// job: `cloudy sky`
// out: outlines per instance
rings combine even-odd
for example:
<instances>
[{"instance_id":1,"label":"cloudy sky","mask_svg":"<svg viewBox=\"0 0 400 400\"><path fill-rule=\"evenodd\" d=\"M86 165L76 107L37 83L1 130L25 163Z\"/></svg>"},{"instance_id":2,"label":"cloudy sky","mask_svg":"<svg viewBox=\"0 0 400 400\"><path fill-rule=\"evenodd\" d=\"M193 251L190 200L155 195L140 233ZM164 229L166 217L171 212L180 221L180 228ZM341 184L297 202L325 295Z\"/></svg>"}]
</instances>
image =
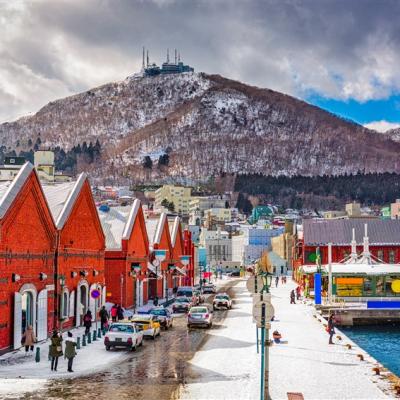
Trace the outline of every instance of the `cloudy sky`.
<instances>
[{"instance_id":1,"label":"cloudy sky","mask_svg":"<svg viewBox=\"0 0 400 400\"><path fill-rule=\"evenodd\" d=\"M149 47L151 60L160 63L165 59L166 48L178 48L184 61L194 66L197 71L216 73L254 85L271 88L306 100L334 112L379 129L400 126L400 1L392 0L152 0L0 0L0 121L7 121L35 111L51 100L73 94L110 81L120 80L141 69L141 46Z\"/></svg>"}]
</instances>

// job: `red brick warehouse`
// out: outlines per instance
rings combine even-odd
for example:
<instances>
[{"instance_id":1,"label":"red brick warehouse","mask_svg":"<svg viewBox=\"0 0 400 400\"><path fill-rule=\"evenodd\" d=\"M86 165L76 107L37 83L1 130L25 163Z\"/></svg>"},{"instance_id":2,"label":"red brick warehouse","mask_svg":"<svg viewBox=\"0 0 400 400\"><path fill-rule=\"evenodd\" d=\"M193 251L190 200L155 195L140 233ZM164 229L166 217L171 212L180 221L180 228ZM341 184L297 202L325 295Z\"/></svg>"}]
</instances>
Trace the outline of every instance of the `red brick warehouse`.
<instances>
[{"instance_id":1,"label":"red brick warehouse","mask_svg":"<svg viewBox=\"0 0 400 400\"><path fill-rule=\"evenodd\" d=\"M167 215L166 213L162 213L159 218L155 219L151 218L146 220L146 226L150 248L150 262L148 266L149 294L149 298L153 300L156 296L160 299L167 295L167 283L168 265L171 264L172 250L171 240ZM156 250L162 250L166 252L166 256L164 260L160 262L154 255Z\"/></svg>"},{"instance_id":2,"label":"red brick warehouse","mask_svg":"<svg viewBox=\"0 0 400 400\"><path fill-rule=\"evenodd\" d=\"M0 350L6 350L12 347L17 348L21 347L21 336L28 325L32 325L39 341L45 339L53 328L54 315L54 255L56 243L56 229L45 199L36 171L30 163L26 163L12 182L0 183L0 332Z\"/></svg>"},{"instance_id":3,"label":"red brick warehouse","mask_svg":"<svg viewBox=\"0 0 400 400\"><path fill-rule=\"evenodd\" d=\"M149 256L149 245L144 216L140 201L136 199L131 206L121 207L114 207L105 211L98 211L106 239L105 266L105 275L107 290L107 301L113 303L120 304L125 308L130 308L142 306L148 300L147 267Z\"/></svg>"},{"instance_id":4,"label":"red brick warehouse","mask_svg":"<svg viewBox=\"0 0 400 400\"><path fill-rule=\"evenodd\" d=\"M104 303L106 292L104 270L104 261L105 239L87 176L83 172L75 182L44 184L43 189L57 227L57 248L55 262L57 277L55 284L58 297L56 306L57 316L57 325L66 328L82 325L82 316L89 308L93 316L98 308ZM102 296L95 301L89 294L95 289L101 290Z\"/></svg>"}]
</instances>

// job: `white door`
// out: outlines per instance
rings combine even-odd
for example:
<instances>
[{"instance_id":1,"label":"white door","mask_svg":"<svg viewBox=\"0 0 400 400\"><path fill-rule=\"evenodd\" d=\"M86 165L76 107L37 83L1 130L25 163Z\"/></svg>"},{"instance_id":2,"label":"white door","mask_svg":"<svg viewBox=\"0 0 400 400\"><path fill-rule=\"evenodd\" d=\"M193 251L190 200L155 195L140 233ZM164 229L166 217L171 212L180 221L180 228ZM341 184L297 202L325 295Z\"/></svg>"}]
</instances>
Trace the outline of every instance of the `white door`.
<instances>
[{"instance_id":1,"label":"white door","mask_svg":"<svg viewBox=\"0 0 400 400\"><path fill-rule=\"evenodd\" d=\"M14 299L14 349L17 349L21 347L22 327L22 297L20 293L15 292Z\"/></svg>"},{"instance_id":2,"label":"white door","mask_svg":"<svg viewBox=\"0 0 400 400\"><path fill-rule=\"evenodd\" d=\"M141 280L136 280L136 308L141 307L143 304L143 281Z\"/></svg>"},{"instance_id":3,"label":"white door","mask_svg":"<svg viewBox=\"0 0 400 400\"><path fill-rule=\"evenodd\" d=\"M95 299L92 298L91 293L93 290L97 289L97 285L96 284L92 284L90 287L89 294L89 308L92 314L93 321L94 319L95 321Z\"/></svg>"},{"instance_id":4,"label":"white door","mask_svg":"<svg viewBox=\"0 0 400 400\"><path fill-rule=\"evenodd\" d=\"M74 317L75 307L75 291L73 291L70 293L69 302L69 317Z\"/></svg>"},{"instance_id":5,"label":"white door","mask_svg":"<svg viewBox=\"0 0 400 400\"><path fill-rule=\"evenodd\" d=\"M47 339L47 318L48 300L48 296L47 289L43 289L38 295L37 306L37 338L39 341Z\"/></svg>"},{"instance_id":6,"label":"white door","mask_svg":"<svg viewBox=\"0 0 400 400\"><path fill-rule=\"evenodd\" d=\"M75 317L76 315L75 322L75 326L78 327L80 326L81 322L81 302L80 300L81 286L78 286L76 293L75 308Z\"/></svg>"},{"instance_id":7,"label":"white door","mask_svg":"<svg viewBox=\"0 0 400 400\"><path fill-rule=\"evenodd\" d=\"M167 289L167 279L166 275L164 275L163 280L163 289L162 298L165 298L166 297Z\"/></svg>"},{"instance_id":8,"label":"white door","mask_svg":"<svg viewBox=\"0 0 400 400\"><path fill-rule=\"evenodd\" d=\"M105 305L106 301L106 287L105 285L102 289L102 301L101 306Z\"/></svg>"}]
</instances>

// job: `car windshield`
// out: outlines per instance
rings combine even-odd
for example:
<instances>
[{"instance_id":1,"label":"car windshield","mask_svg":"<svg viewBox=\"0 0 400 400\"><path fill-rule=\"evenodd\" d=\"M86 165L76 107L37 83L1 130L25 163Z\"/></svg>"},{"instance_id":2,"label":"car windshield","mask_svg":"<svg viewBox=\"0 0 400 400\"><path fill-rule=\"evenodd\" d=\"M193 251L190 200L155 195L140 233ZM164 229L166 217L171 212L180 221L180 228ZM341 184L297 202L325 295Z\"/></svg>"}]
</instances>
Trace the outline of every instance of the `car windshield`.
<instances>
[{"instance_id":1,"label":"car windshield","mask_svg":"<svg viewBox=\"0 0 400 400\"><path fill-rule=\"evenodd\" d=\"M193 295L193 291L191 290L178 290L177 294L178 298L180 296L192 297Z\"/></svg>"},{"instance_id":2,"label":"car windshield","mask_svg":"<svg viewBox=\"0 0 400 400\"><path fill-rule=\"evenodd\" d=\"M112 324L110 328L110 332L116 332L129 333L133 333L134 331L134 329L132 325L128 325L120 324L116 325Z\"/></svg>"},{"instance_id":3,"label":"car windshield","mask_svg":"<svg viewBox=\"0 0 400 400\"><path fill-rule=\"evenodd\" d=\"M164 309L154 309L150 311L150 314L155 315L162 316L166 316L167 314L166 310Z\"/></svg>"},{"instance_id":4,"label":"car windshield","mask_svg":"<svg viewBox=\"0 0 400 400\"><path fill-rule=\"evenodd\" d=\"M229 300L229 296L225 295L218 295L217 297L216 295L216 299L218 299Z\"/></svg>"},{"instance_id":5,"label":"car windshield","mask_svg":"<svg viewBox=\"0 0 400 400\"><path fill-rule=\"evenodd\" d=\"M208 309L205 307L195 307L190 310L190 313L208 313Z\"/></svg>"},{"instance_id":6,"label":"car windshield","mask_svg":"<svg viewBox=\"0 0 400 400\"><path fill-rule=\"evenodd\" d=\"M185 297L180 297L182 298L177 298L176 301L178 303L189 303L189 300Z\"/></svg>"}]
</instances>

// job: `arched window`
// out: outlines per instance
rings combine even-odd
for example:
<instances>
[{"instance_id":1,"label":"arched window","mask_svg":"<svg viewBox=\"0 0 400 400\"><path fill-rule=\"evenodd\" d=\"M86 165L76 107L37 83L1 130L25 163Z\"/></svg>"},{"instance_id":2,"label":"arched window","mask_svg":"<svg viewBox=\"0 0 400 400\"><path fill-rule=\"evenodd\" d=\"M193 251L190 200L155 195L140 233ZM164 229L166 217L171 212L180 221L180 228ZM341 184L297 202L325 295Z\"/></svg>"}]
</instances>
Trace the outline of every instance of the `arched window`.
<instances>
[{"instance_id":1,"label":"arched window","mask_svg":"<svg viewBox=\"0 0 400 400\"><path fill-rule=\"evenodd\" d=\"M69 316L69 296L68 291L64 289L62 300L62 317L64 318L68 318Z\"/></svg>"}]
</instances>

